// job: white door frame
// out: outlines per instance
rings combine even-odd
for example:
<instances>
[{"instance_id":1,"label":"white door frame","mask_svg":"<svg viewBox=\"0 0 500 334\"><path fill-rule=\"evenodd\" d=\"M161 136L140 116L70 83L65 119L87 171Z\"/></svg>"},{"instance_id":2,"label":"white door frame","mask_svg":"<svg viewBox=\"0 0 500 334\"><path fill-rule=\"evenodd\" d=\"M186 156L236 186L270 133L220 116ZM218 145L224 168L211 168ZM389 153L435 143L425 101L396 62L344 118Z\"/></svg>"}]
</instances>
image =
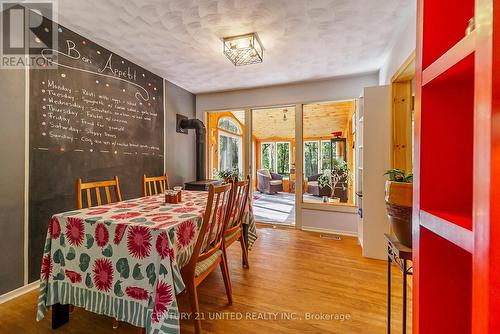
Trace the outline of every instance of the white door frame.
<instances>
[{"instance_id":1,"label":"white door frame","mask_svg":"<svg viewBox=\"0 0 500 334\"><path fill-rule=\"evenodd\" d=\"M303 192L303 124L303 104L296 104L295 107L295 170L296 174L295 199L295 229L302 229L302 214Z\"/></svg>"},{"instance_id":2,"label":"white door frame","mask_svg":"<svg viewBox=\"0 0 500 334\"><path fill-rule=\"evenodd\" d=\"M252 109L247 108L243 110L245 115L244 134L244 164L242 173L245 178L249 174L250 176L251 185L253 181L252 158L252 149L253 151L252 144ZM250 187L250 193L253 187Z\"/></svg>"}]
</instances>

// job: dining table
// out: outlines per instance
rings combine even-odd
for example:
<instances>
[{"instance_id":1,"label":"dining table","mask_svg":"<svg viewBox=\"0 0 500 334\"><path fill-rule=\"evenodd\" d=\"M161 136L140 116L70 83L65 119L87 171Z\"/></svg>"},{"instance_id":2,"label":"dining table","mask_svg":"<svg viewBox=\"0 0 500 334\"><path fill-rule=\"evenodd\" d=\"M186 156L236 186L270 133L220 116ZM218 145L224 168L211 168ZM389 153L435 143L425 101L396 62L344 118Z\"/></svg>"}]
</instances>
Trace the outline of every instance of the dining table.
<instances>
[{"instance_id":1,"label":"dining table","mask_svg":"<svg viewBox=\"0 0 500 334\"><path fill-rule=\"evenodd\" d=\"M186 288L179 271L190 260L202 223L209 192L183 190L181 203L173 204L166 203L163 194L127 200L110 204L55 214L50 221L42 257L37 315L38 322L45 317L48 307L52 307L52 327L56 328L69 321L69 305L114 318L145 329L146 334L180 333L179 314L175 296ZM248 249L252 248L257 236L251 204L249 200L243 222Z\"/></svg>"}]
</instances>

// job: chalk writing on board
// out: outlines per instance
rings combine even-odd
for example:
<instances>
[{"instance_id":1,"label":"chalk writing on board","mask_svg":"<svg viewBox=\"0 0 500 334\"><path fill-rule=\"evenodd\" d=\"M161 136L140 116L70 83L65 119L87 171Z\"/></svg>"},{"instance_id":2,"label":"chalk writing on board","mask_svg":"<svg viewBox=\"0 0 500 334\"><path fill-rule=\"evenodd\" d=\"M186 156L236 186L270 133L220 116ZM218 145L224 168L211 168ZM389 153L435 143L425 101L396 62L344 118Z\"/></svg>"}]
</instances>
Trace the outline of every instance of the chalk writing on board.
<instances>
[{"instance_id":1,"label":"chalk writing on board","mask_svg":"<svg viewBox=\"0 0 500 334\"><path fill-rule=\"evenodd\" d=\"M127 127L132 121L150 122L158 115L156 111L138 107L138 103L130 101L97 91L92 87L79 87L78 90L69 86L74 83L71 77L63 76L58 80L51 79L41 82L42 108L43 112L41 126L48 130L43 132L41 136L46 136L59 142L82 143L92 147L97 145L125 149L132 149L160 151L159 145L149 145L128 140L119 133L127 133ZM100 150L100 152L108 152L108 150Z\"/></svg>"},{"instance_id":2,"label":"chalk writing on board","mask_svg":"<svg viewBox=\"0 0 500 334\"><path fill-rule=\"evenodd\" d=\"M71 40L66 40L66 52L62 52L58 50L47 48L42 50L41 53L42 57L49 63L79 71L99 76L120 80L132 85L138 89L138 91L135 95L138 100L148 101L150 97L148 92L145 88L130 80L134 80L138 77L136 71L132 71L129 66L126 71L114 68L113 67L112 58L113 54L111 52L104 66L98 69L98 72L93 71L68 65L55 60L48 56L56 54L74 60L81 60L86 63L92 63L91 58L83 57L77 48L75 42ZM112 75L103 73L107 70L112 73Z\"/></svg>"}]
</instances>

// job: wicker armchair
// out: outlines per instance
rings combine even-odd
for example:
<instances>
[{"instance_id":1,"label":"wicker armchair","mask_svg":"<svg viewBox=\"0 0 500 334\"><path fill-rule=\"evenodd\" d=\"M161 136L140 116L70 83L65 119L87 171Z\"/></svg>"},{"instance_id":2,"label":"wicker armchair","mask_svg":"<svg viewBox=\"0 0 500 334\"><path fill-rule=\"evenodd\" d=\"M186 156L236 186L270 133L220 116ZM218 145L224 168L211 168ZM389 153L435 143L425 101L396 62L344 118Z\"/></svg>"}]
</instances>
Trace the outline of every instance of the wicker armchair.
<instances>
[{"instance_id":1,"label":"wicker armchair","mask_svg":"<svg viewBox=\"0 0 500 334\"><path fill-rule=\"evenodd\" d=\"M259 169L257 172L257 188L259 192L263 193L274 194L278 192L283 192L283 184L282 177L278 174L274 173L270 173L268 169Z\"/></svg>"},{"instance_id":2,"label":"wicker armchair","mask_svg":"<svg viewBox=\"0 0 500 334\"><path fill-rule=\"evenodd\" d=\"M311 195L320 197L327 196L331 196L331 187L329 186L321 187L318 181L319 176L323 175L321 174L317 174L311 176L307 178L307 193L311 194Z\"/></svg>"}]
</instances>

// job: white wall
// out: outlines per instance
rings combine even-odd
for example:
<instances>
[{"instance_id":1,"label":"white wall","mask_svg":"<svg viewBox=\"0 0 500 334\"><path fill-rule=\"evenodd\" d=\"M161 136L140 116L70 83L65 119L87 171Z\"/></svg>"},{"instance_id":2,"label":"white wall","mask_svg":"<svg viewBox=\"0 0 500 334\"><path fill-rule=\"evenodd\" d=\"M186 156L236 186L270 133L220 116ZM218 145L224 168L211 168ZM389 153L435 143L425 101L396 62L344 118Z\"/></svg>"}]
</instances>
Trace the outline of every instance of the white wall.
<instances>
[{"instance_id":1,"label":"white wall","mask_svg":"<svg viewBox=\"0 0 500 334\"><path fill-rule=\"evenodd\" d=\"M339 212L323 211L311 209L306 209L302 208L302 229L311 231L326 232L353 236L357 236L357 214L352 212ZM356 209L351 210L356 212Z\"/></svg>"},{"instance_id":2,"label":"white wall","mask_svg":"<svg viewBox=\"0 0 500 334\"><path fill-rule=\"evenodd\" d=\"M392 42L386 57L387 57L380 70L379 75L379 84L382 85L389 84L393 75L416 48L416 11L413 11L413 15L401 25L401 29Z\"/></svg>"},{"instance_id":3,"label":"white wall","mask_svg":"<svg viewBox=\"0 0 500 334\"><path fill-rule=\"evenodd\" d=\"M168 174L171 186L182 185L186 182L192 181L196 179L195 166L195 135L194 130L189 130L188 134L176 133L176 114L180 114L191 118L195 117L195 95L164 79L165 87L165 134L166 162L165 167Z\"/></svg>"},{"instance_id":4,"label":"white wall","mask_svg":"<svg viewBox=\"0 0 500 334\"><path fill-rule=\"evenodd\" d=\"M203 120L205 111L221 110L234 108L255 107L260 107L289 104L346 99L357 98L361 93L364 87L378 85L378 72L372 72L367 74L329 79L330 80L324 80L298 83L232 91L200 94L196 95L196 112L197 118Z\"/></svg>"}]
</instances>

